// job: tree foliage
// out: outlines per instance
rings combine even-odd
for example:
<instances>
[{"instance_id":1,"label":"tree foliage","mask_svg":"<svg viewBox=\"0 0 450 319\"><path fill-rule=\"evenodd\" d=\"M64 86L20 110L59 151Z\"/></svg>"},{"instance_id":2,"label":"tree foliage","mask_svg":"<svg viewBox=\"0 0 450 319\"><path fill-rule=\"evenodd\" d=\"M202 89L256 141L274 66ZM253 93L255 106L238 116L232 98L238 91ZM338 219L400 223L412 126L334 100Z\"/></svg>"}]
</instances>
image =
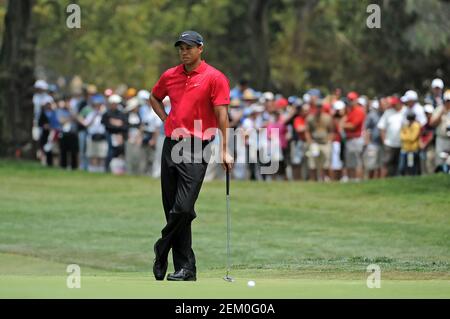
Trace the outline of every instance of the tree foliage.
<instances>
[{"instance_id":1,"label":"tree foliage","mask_svg":"<svg viewBox=\"0 0 450 319\"><path fill-rule=\"evenodd\" d=\"M229 75L233 83L244 77L249 79L252 85L261 90L274 89L287 94L297 94L313 86L330 90L337 86L347 89L354 89L372 94L380 94L401 91L409 87L424 90L430 83L425 81L439 75L450 83L450 4L443 0L254 0L245 1L225 0L95 0L38 0L34 12L39 32L37 55L38 69L54 80L59 74L69 78L78 73L85 81L95 83L102 87L113 87L123 82L131 86L150 88L163 70L178 63L177 53L173 46L174 39L185 29L196 29L205 36L205 59ZM77 3L81 8L81 29L66 28L66 8L69 3ZM367 6L373 2L381 7L381 29L370 29L366 26Z\"/></svg>"}]
</instances>

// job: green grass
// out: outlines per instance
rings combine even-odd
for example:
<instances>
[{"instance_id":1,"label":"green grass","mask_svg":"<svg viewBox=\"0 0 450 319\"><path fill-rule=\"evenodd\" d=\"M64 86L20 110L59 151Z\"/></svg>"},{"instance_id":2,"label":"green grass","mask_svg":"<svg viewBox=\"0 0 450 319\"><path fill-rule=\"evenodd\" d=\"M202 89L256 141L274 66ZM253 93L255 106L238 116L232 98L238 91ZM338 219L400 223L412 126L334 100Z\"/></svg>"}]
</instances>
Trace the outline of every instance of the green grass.
<instances>
[{"instance_id":1,"label":"green grass","mask_svg":"<svg viewBox=\"0 0 450 319\"><path fill-rule=\"evenodd\" d=\"M204 184L196 206L197 218L193 224L193 245L197 256L198 282L180 284L155 282L151 275L153 257L152 246L164 224L159 181L144 177L116 176L42 168L37 163L0 161L0 297L24 296L61 297L154 297L158 296L185 297L283 297L288 298L311 297L450 297L450 178L444 175L372 181L355 184L325 184L290 182L255 183L233 181L231 189L233 273L237 280L230 288L222 279L225 263L226 211L224 183L219 181ZM80 264L83 276L83 290L65 289L65 266L70 263ZM378 264L382 271L382 289L366 289L366 266L372 263ZM256 288L247 288L246 283L249 278L257 280ZM165 292L160 295L154 292L161 288ZM47 281L45 290L38 287Z\"/></svg>"}]
</instances>

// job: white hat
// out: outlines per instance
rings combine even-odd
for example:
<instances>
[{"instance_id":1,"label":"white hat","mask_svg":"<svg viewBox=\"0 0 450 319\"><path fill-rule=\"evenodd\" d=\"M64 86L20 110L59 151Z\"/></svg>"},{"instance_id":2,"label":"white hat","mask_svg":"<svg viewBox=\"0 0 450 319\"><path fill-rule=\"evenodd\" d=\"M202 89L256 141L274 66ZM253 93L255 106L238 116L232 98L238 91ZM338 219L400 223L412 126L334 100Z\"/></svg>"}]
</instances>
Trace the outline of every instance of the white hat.
<instances>
[{"instance_id":1,"label":"white hat","mask_svg":"<svg viewBox=\"0 0 450 319\"><path fill-rule=\"evenodd\" d=\"M122 99L119 95L115 94L111 95L108 99L108 102L111 104L116 104L121 103Z\"/></svg>"},{"instance_id":2,"label":"white hat","mask_svg":"<svg viewBox=\"0 0 450 319\"><path fill-rule=\"evenodd\" d=\"M264 92L263 95L264 100L267 101L273 101L275 98L274 94L271 92Z\"/></svg>"},{"instance_id":3,"label":"white hat","mask_svg":"<svg viewBox=\"0 0 450 319\"><path fill-rule=\"evenodd\" d=\"M360 97L357 99L357 103L361 105L362 106L367 106L367 101L364 97Z\"/></svg>"},{"instance_id":4,"label":"white hat","mask_svg":"<svg viewBox=\"0 0 450 319\"><path fill-rule=\"evenodd\" d=\"M148 100L150 97L150 92L146 90L140 90L137 95L137 96L139 99L145 101L143 100Z\"/></svg>"},{"instance_id":5,"label":"white hat","mask_svg":"<svg viewBox=\"0 0 450 319\"><path fill-rule=\"evenodd\" d=\"M434 107L430 104L426 104L425 106L424 104L424 109L425 113L433 113L434 111Z\"/></svg>"},{"instance_id":6,"label":"white hat","mask_svg":"<svg viewBox=\"0 0 450 319\"><path fill-rule=\"evenodd\" d=\"M127 105L124 111L127 112L129 112L135 109L139 106L139 99L136 97L132 97L134 98L129 99L127 103Z\"/></svg>"},{"instance_id":7,"label":"white hat","mask_svg":"<svg viewBox=\"0 0 450 319\"><path fill-rule=\"evenodd\" d=\"M251 113L259 113L264 112L265 109L263 105L257 104L255 103L250 106L251 110Z\"/></svg>"},{"instance_id":8,"label":"white hat","mask_svg":"<svg viewBox=\"0 0 450 319\"><path fill-rule=\"evenodd\" d=\"M373 100L370 105L371 108L375 109L379 109L379 104L378 100Z\"/></svg>"},{"instance_id":9,"label":"white hat","mask_svg":"<svg viewBox=\"0 0 450 319\"><path fill-rule=\"evenodd\" d=\"M444 84L442 80L438 78L437 78L433 80L431 86L433 88L438 88L442 89L444 88Z\"/></svg>"},{"instance_id":10,"label":"white hat","mask_svg":"<svg viewBox=\"0 0 450 319\"><path fill-rule=\"evenodd\" d=\"M333 109L337 111L341 110L345 108L345 103L343 101L339 100L338 100L333 103Z\"/></svg>"},{"instance_id":11,"label":"white hat","mask_svg":"<svg viewBox=\"0 0 450 319\"><path fill-rule=\"evenodd\" d=\"M404 98L405 102L416 101L418 100L418 96L417 92L416 92L412 90L409 90L405 93ZM402 101L403 103L403 100Z\"/></svg>"},{"instance_id":12,"label":"white hat","mask_svg":"<svg viewBox=\"0 0 450 319\"><path fill-rule=\"evenodd\" d=\"M48 85L46 81L42 80L37 80L34 85L35 88L38 89L44 90L48 90Z\"/></svg>"}]
</instances>

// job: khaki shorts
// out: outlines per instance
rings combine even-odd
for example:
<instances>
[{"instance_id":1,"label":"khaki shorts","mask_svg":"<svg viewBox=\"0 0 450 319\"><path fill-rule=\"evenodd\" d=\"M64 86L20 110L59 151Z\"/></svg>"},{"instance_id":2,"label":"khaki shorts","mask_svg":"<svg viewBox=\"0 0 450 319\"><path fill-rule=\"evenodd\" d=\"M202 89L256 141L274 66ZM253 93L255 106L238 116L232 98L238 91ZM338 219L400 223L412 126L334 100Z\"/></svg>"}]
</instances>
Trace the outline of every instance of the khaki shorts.
<instances>
[{"instance_id":1,"label":"khaki shorts","mask_svg":"<svg viewBox=\"0 0 450 319\"><path fill-rule=\"evenodd\" d=\"M91 137L88 137L87 140L86 152L86 156L89 158L105 158L107 157L108 149L108 144L106 140L98 141L92 141Z\"/></svg>"},{"instance_id":2,"label":"khaki shorts","mask_svg":"<svg viewBox=\"0 0 450 319\"><path fill-rule=\"evenodd\" d=\"M320 168L327 169L330 167L331 151L331 143L321 144L314 143L309 146L307 150L306 155L308 159L308 165L309 169L316 169Z\"/></svg>"},{"instance_id":3,"label":"khaki shorts","mask_svg":"<svg viewBox=\"0 0 450 319\"><path fill-rule=\"evenodd\" d=\"M364 140L362 136L358 138L353 138L346 141L345 146L345 167L348 168L353 169L362 166L362 156L364 144Z\"/></svg>"},{"instance_id":4,"label":"khaki shorts","mask_svg":"<svg viewBox=\"0 0 450 319\"><path fill-rule=\"evenodd\" d=\"M364 152L363 156L363 160L365 169L370 170L375 170L381 168L382 164L382 149L380 145L374 144L369 144Z\"/></svg>"}]
</instances>

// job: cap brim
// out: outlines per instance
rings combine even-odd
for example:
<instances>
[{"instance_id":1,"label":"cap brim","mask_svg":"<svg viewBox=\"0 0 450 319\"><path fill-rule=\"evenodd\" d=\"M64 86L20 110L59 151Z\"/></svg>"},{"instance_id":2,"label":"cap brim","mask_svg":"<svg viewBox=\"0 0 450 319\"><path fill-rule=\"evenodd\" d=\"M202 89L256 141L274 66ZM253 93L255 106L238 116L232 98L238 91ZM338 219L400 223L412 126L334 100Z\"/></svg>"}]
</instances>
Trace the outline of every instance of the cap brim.
<instances>
[{"instance_id":1,"label":"cap brim","mask_svg":"<svg viewBox=\"0 0 450 319\"><path fill-rule=\"evenodd\" d=\"M175 42L174 46L176 47L183 43L184 43L190 46L198 46L199 44L193 41L185 40L179 40Z\"/></svg>"}]
</instances>

